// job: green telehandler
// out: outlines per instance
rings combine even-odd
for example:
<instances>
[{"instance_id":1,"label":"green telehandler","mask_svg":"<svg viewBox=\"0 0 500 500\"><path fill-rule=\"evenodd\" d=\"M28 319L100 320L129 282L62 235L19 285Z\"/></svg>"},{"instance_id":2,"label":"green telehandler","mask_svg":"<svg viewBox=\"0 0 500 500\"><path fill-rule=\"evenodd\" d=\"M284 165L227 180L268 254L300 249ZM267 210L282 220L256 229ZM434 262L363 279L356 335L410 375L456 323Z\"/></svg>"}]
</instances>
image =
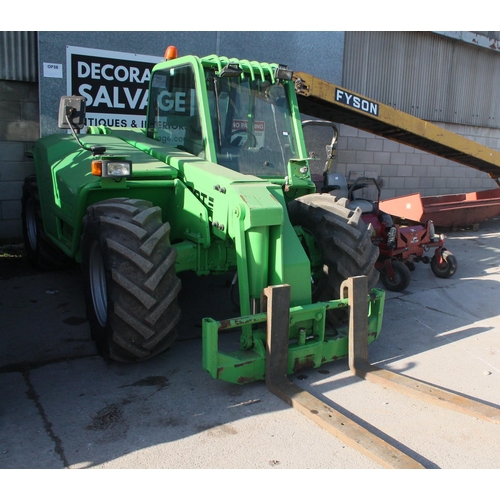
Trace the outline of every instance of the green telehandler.
<instances>
[{"instance_id":1,"label":"green telehandler","mask_svg":"<svg viewBox=\"0 0 500 500\"><path fill-rule=\"evenodd\" d=\"M31 262L43 269L52 269L81 262L88 322L100 355L122 363L146 360L165 351L175 340L180 313L178 302L183 272L199 274L235 273L240 316L222 320L203 318L203 366L213 377L236 383L265 379L267 313L262 302L264 288L289 284L288 374L305 367L314 367L348 355L348 305L341 286L348 277L367 276L368 334L370 343L380 334L385 292L374 288L379 276L374 266L379 252L371 242L371 228L361 220L361 210L350 210L346 200L316 193L306 149L292 71L280 65L215 56L172 56L157 64L151 72L146 128L115 128L104 126L85 126L85 100L78 96L62 97L59 112L59 127L71 131L39 138L34 149L35 175L26 178L23 188L22 215L26 249ZM219 351L218 333L233 328L239 337L239 349L234 352Z\"/></svg>"}]
</instances>

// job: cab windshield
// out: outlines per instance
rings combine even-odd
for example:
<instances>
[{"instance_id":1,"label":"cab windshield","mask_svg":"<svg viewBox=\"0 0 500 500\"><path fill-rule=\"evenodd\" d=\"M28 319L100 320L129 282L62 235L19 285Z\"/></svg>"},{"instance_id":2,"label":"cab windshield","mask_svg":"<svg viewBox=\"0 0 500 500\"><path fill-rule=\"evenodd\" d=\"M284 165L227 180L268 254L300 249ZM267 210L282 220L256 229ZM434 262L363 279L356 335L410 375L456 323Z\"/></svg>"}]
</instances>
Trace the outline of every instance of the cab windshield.
<instances>
[{"instance_id":1,"label":"cab windshield","mask_svg":"<svg viewBox=\"0 0 500 500\"><path fill-rule=\"evenodd\" d=\"M173 146L196 156L201 157L242 173L266 177L286 177L288 160L297 157L296 144L294 140L289 101L284 86L280 83L272 84L269 80L252 79L247 75L229 77L216 75L214 70L208 69L205 78L207 88L210 123L202 127L194 68L189 64L157 71L153 75L150 93L148 120L148 136L166 145ZM208 147L210 134L213 138L213 147Z\"/></svg>"},{"instance_id":2,"label":"cab windshield","mask_svg":"<svg viewBox=\"0 0 500 500\"><path fill-rule=\"evenodd\" d=\"M290 113L289 102L283 85L264 80L246 78L244 74L240 77L214 77L206 79L209 98L209 103L217 157L217 163L242 173L260 176L285 177L288 161L297 156Z\"/></svg>"}]
</instances>

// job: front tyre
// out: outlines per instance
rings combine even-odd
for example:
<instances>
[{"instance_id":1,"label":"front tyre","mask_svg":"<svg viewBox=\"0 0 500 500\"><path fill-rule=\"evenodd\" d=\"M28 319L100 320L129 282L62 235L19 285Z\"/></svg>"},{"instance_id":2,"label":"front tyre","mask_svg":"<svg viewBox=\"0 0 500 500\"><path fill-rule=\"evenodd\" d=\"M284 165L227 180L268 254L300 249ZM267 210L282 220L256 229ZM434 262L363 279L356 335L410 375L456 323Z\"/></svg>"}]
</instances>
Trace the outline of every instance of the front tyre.
<instances>
[{"instance_id":1,"label":"front tyre","mask_svg":"<svg viewBox=\"0 0 500 500\"><path fill-rule=\"evenodd\" d=\"M83 223L82 250L82 266L84 281L86 308L92 336L101 355L106 358L122 362L142 361L156 356L171 346L176 337L176 326L180 318L180 311L177 300L182 285L175 272L176 250L171 247L169 239L170 225L161 221L161 209L146 201L121 198L97 203L89 207Z\"/></svg>"},{"instance_id":2,"label":"front tyre","mask_svg":"<svg viewBox=\"0 0 500 500\"><path fill-rule=\"evenodd\" d=\"M374 288L378 280L380 274L374 268L380 251L371 241L371 225L366 225L361 216L361 209L352 210L348 208L348 200L344 198L339 199L327 194L309 194L291 201L288 206L290 219L301 239L303 246L311 261L311 268L313 287L313 301L339 299L342 282L350 277L367 275L368 289Z\"/></svg>"},{"instance_id":3,"label":"front tyre","mask_svg":"<svg viewBox=\"0 0 500 500\"><path fill-rule=\"evenodd\" d=\"M392 266L392 276L389 276L385 267L381 269L380 278L385 288L390 291L396 292L400 292L406 289L410 285L411 279L411 272L405 263L398 261L393 261L389 264Z\"/></svg>"},{"instance_id":4,"label":"front tyre","mask_svg":"<svg viewBox=\"0 0 500 500\"><path fill-rule=\"evenodd\" d=\"M458 265L456 257L452 253L447 250L443 250L441 256L442 258L440 264L435 254L432 258L430 264L433 272L437 277L446 279L450 277L455 274Z\"/></svg>"}]
</instances>

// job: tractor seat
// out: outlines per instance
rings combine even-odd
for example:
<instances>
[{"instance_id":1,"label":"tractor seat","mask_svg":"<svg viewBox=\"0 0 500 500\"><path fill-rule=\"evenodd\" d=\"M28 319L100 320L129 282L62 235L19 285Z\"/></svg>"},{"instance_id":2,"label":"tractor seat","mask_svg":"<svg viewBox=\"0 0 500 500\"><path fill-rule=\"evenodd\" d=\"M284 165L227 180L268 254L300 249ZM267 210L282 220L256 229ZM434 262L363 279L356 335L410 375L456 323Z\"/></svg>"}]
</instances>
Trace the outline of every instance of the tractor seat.
<instances>
[{"instance_id":1,"label":"tractor seat","mask_svg":"<svg viewBox=\"0 0 500 500\"><path fill-rule=\"evenodd\" d=\"M340 198L348 198L349 200L349 208L354 210L359 207L364 214L374 213L376 208L376 203L363 199L349 199L349 189L344 175L337 173L330 173L326 175L325 184L321 190L322 192L327 193Z\"/></svg>"},{"instance_id":2,"label":"tractor seat","mask_svg":"<svg viewBox=\"0 0 500 500\"><path fill-rule=\"evenodd\" d=\"M375 210L375 203L368 201L370 200L365 200L359 199L361 200L350 200L348 206L349 208L354 210L359 207L361 210L363 214L369 214L374 212Z\"/></svg>"}]
</instances>

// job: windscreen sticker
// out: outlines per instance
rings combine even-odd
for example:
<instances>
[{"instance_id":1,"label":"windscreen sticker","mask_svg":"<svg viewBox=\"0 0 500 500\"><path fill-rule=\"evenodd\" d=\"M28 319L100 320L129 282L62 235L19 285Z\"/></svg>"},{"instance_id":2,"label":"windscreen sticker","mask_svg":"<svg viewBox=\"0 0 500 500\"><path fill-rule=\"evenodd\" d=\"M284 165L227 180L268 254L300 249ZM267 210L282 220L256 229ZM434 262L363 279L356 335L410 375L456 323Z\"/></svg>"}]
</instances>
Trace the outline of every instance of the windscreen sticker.
<instances>
[{"instance_id":1,"label":"windscreen sticker","mask_svg":"<svg viewBox=\"0 0 500 500\"><path fill-rule=\"evenodd\" d=\"M264 148L265 132L265 122L260 121L256 121L254 124L254 129L253 134L257 142L255 147L258 149ZM232 132L233 136L237 136L240 131L242 136L245 136L248 128L248 120L233 120L232 128Z\"/></svg>"}]
</instances>

